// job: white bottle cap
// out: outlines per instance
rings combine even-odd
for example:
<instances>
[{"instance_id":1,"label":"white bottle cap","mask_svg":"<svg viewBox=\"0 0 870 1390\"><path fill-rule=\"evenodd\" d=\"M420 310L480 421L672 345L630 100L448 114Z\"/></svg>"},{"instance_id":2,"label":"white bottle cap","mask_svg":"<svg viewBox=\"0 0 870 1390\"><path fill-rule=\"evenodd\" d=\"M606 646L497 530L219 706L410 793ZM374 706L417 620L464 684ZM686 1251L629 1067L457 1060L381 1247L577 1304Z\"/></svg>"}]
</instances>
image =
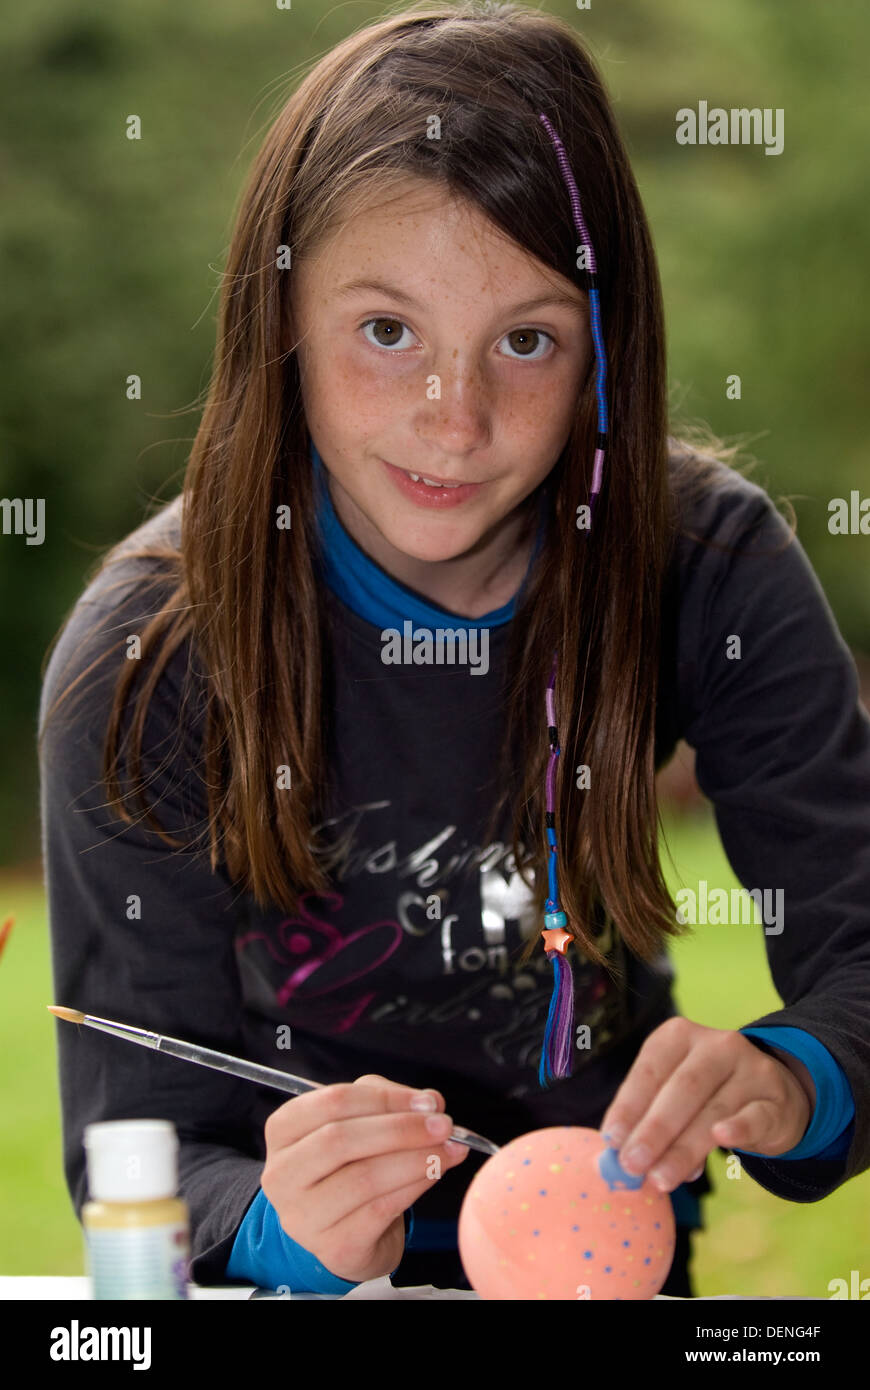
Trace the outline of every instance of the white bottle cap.
<instances>
[{"instance_id":1,"label":"white bottle cap","mask_svg":"<svg viewBox=\"0 0 870 1390\"><path fill-rule=\"evenodd\" d=\"M128 1202L175 1197L177 1190L178 1139L173 1122L154 1119L137 1119L93 1123L85 1126L83 1143L86 1151L89 1190L93 1201Z\"/></svg>"}]
</instances>

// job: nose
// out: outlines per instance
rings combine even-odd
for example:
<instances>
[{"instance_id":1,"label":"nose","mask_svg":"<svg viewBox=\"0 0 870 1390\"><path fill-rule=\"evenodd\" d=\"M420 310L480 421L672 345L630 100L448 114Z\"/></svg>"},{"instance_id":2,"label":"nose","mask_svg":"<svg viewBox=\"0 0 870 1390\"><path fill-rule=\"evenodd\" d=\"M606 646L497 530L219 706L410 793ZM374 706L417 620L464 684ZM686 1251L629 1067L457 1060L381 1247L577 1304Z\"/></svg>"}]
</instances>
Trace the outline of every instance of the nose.
<instances>
[{"instance_id":1,"label":"nose","mask_svg":"<svg viewBox=\"0 0 870 1390\"><path fill-rule=\"evenodd\" d=\"M433 452L446 456L461 456L474 450L484 448L492 442L495 404L483 374L478 368L452 360L450 364L429 374L426 379L425 397L418 414L416 432L421 441L432 446Z\"/></svg>"}]
</instances>

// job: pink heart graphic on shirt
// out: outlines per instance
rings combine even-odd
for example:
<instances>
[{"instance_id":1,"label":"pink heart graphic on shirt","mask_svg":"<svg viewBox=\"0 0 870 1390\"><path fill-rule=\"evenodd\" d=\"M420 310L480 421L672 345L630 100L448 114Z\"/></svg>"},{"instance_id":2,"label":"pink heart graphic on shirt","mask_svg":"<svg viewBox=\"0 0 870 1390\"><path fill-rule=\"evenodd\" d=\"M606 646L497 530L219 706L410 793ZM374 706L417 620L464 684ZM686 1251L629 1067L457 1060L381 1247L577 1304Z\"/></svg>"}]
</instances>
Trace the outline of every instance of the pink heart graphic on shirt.
<instances>
[{"instance_id":1,"label":"pink heart graphic on shirt","mask_svg":"<svg viewBox=\"0 0 870 1390\"><path fill-rule=\"evenodd\" d=\"M276 1002L284 1008L293 998L306 1001L334 993L373 971L397 950L403 935L401 925L394 921L386 920L367 925L345 936L331 923L313 916L306 906L307 900L316 895L306 894L301 896L298 916L282 920L278 925L279 946L263 932L248 933L238 941L240 949L251 940L262 940L273 959L290 966L295 958L306 957L287 977L276 993ZM376 994L373 990L349 1000L336 1001L336 1008L330 1012L336 1021L335 1032L344 1032L351 1029ZM350 957L331 972L325 968L364 939L387 936L382 947L374 938L370 943L375 952L360 968L358 947L355 961ZM341 908L345 899L337 894L329 894L321 899L336 910ZM330 976L318 987L304 988L319 970ZM318 948L312 938L313 933L325 940L326 945Z\"/></svg>"}]
</instances>

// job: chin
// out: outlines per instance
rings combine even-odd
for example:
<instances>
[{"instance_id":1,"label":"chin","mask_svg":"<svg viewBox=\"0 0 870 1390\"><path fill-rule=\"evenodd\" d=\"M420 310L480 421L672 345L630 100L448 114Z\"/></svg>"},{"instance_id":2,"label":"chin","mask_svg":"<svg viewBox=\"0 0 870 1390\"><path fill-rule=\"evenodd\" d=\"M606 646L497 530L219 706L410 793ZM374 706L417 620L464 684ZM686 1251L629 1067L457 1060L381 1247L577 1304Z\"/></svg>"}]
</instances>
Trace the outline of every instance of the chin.
<instances>
[{"instance_id":1,"label":"chin","mask_svg":"<svg viewBox=\"0 0 870 1390\"><path fill-rule=\"evenodd\" d=\"M410 546L406 537L394 539L390 538L390 544L406 558L418 562L431 564L453 560L466 553L470 546L448 546L434 544L430 546Z\"/></svg>"}]
</instances>

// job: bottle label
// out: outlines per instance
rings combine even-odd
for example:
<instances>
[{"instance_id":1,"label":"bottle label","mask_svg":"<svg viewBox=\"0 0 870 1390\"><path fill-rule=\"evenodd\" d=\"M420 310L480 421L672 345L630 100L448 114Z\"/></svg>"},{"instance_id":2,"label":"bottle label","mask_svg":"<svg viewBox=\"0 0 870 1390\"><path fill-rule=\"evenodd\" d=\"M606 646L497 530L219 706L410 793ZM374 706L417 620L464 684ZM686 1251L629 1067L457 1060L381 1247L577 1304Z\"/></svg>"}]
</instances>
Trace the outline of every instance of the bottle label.
<instances>
[{"instance_id":1,"label":"bottle label","mask_svg":"<svg viewBox=\"0 0 870 1390\"><path fill-rule=\"evenodd\" d=\"M127 1228L84 1228L85 1246L94 1300L140 1299L155 1300L187 1299L187 1284L189 1277L189 1232L186 1222L174 1222L170 1224Z\"/></svg>"}]
</instances>

